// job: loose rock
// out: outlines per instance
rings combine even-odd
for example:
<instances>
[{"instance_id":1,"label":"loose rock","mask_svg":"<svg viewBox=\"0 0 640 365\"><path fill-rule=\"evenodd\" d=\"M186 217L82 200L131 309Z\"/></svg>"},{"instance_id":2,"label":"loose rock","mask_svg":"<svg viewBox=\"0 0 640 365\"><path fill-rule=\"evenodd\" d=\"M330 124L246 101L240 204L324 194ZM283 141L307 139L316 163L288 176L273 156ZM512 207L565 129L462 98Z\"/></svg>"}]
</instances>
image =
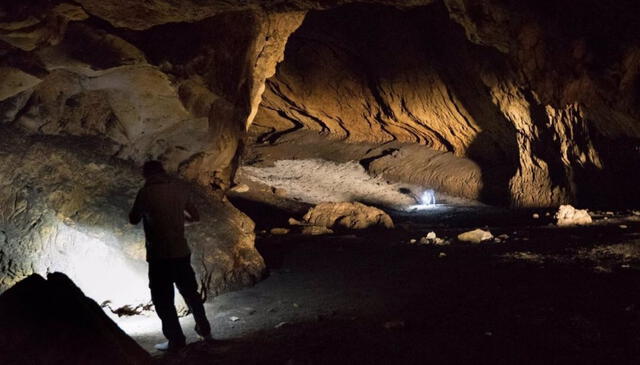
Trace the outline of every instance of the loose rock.
<instances>
[{"instance_id":1,"label":"loose rock","mask_svg":"<svg viewBox=\"0 0 640 365\"><path fill-rule=\"evenodd\" d=\"M374 227L394 228L392 218L383 211L377 208L368 206L358 202L341 202L339 203L322 203L312 208L304 215L303 219L306 224L330 228L363 229Z\"/></svg>"},{"instance_id":2,"label":"loose rock","mask_svg":"<svg viewBox=\"0 0 640 365\"><path fill-rule=\"evenodd\" d=\"M240 185L236 185L229 189L231 192L238 193L244 193L249 191L250 189L248 185L244 184L238 184Z\"/></svg>"},{"instance_id":3,"label":"loose rock","mask_svg":"<svg viewBox=\"0 0 640 365\"><path fill-rule=\"evenodd\" d=\"M425 245L429 244L440 245L445 245L449 244L449 242L441 238L437 237L435 232L431 231L433 232L430 232L425 236L420 239L420 244L424 244Z\"/></svg>"},{"instance_id":4,"label":"loose rock","mask_svg":"<svg viewBox=\"0 0 640 365\"><path fill-rule=\"evenodd\" d=\"M322 226L304 226L302 230L302 234L305 235L319 235L332 234L335 232L334 231L326 227Z\"/></svg>"},{"instance_id":5,"label":"loose rock","mask_svg":"<svg viewBox=\"0 0 640 365\"><path fill-rule=\"evenodd\" d=\"M292 217L291 216L288 220L288 224L292 226L299 226L303 224L302 222Z\"/></svg>"},{"instance_id":6,"label":"loose rock","mask_svg":"<svg viewBox=\"0 0 640 365\"><path fill-rule=\"evenodd\" d=\"M291 231L287 228L272 228L269 232L273 235L285 235L289 233Z\"/></svg>"},{"instance_id":7,"label":"loose rock","mask_svg":"<svg viewBox=\"0 0 640 365\"><path fill-rule=\"evenodd\" d=\"M570 205L561 205L558 211L555 215L557 225L560 226L587 225L592 223L592 219L587 210L579 210Z\"/></svg>"},{"instance_id":8,"label":"loose rock","mask_svg":"<svg viewBox=\"0 0 640 365\"><path fill-rule=\"evenodd\" d=\"M457 237L459 241L473 243L481 243L481 242L493 239L493 235L489 231L485 231L480 229L475 230L466 232L459 235Z\"/></svg>"}]
</instances>

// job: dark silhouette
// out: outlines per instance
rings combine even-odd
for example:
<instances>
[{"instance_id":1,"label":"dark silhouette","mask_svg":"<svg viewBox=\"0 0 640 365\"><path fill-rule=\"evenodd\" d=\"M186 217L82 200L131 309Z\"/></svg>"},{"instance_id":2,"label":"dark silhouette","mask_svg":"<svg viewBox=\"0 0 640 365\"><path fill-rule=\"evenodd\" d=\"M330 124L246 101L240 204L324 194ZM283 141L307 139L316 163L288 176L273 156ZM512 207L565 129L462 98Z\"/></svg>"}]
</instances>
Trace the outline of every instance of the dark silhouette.
<instances>
[{"instance_id":1,"label":"dark silhouette","mask_svg":"<svg viewBox=\"0 0 640 365\"><path fill-rule=\"evenodd\" d=\"M138 193L129 217L130 224L138 224L142 219L146 238L147 259L149 266L149 284L151 295L156 311L162 322L162 330L168 342L156 345L156 349L173 351L185 346L185 337L180 326L174 302L174 282L195 318L197 333L206 340L211 340L211 329L205 313L202 301L197 291L197 283L194 272L190 264L190 250L184 235L185 220L189 222L199 221L199 214L184 183L167 175L160 161L147 161L143 167L144 185Z\"/></svg>"}]
</instances>

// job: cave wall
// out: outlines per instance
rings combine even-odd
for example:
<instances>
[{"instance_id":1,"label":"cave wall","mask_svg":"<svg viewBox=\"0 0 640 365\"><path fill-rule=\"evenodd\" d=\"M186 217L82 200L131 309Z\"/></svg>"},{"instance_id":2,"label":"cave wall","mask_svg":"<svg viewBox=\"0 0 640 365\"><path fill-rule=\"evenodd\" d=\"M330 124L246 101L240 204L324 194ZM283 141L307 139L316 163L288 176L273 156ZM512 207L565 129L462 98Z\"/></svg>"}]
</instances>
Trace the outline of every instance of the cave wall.
<instances>
[{"instance_id":1,"label":"cave wall","mask_svg":"<svg viewBox=\"0 0 640 365\"><path fill-rule=\"evenodd\" d=\"M31 136L7 127L0 127L0 163L3 168L0 178L0 269L0 292L32 273L65 272L89 295L98 302L110 300L113 308L128 304L147 303L149 297L145 258L144 237L141 227L129 225L127 213L137 190L144 184L139 169L126 162L105 156L102 148L109 148L108 144L92 138L48 136ZM194 183L192 189L202 222L188 227L185 233L192 250L192 264L198 276L204 294L211 297L223 292L252 284L262 277L265 263L254 247L254 223L228 202L211 198L209 193Z\"/></svg>"},{"instance_id":2,"label":"cave wall","mask_svg":"<svg viewBox=\"0 0 640 365\"><path fill-rule=\"evenodd\" d=\"M254 247L253 222L224 199L224 191L229 185L253 109L259 99L265 79L275 72L275 63L281 59L287 35L301 23L304 11L267 13L259 9L225 12L192 22L164 24L172 21L170 17L155 23L151 17L144 29L113 27L108 16L100 18L76 3L54 1L3 2L0 14L0 123L5 133L3 141L0 200L7 203L0 208L2 290L31 273L63 270L85 287L97 287L97 299L114 294L125 281L132 290L126 293L147 295L147 290L139 285L142 259L141 227L129 227L125 220L136 191L143 184L134 167L151 158L163 160L168 169L200 186L198 196L206 221L188 230L194 254L192 260L204 290L209 296L253 283L263 275L264 262ZM96 272L114 270L110 288L101 288ZM122 17L124 2L115 5ZM132 280L122 280L130 271Z\"/></svg>"},{"instance_id":3,"label":"cave wall","mask_svg":"<svg viewBox=\"0 0 640 365\"><path fill-rule=\"evenodd\" d=\"M450 184L451 169L445 166L416 174L416 165L409 156L389 161L380 170L394 170L392 178L432 186L451 193L502 205L521 206L551 206L564 203L591 204L633 204L639 200L635 187L639 178L633 167L638 161L638 82L637 35L628 34L637 20L626 16L616 23L615 16L624 6L609 8L601 17L602 2L594 1L579 7L565 2L544 3L497 1L480 2L447 1L405 10L386 7L355 5L319 12L310 12L302 25L288 40L284 61L270 80L252 132L260 142L275 142L284 135L307 129L347 143L370 142L381 144L396 141L420 144L470 160L480 167L480 176L467 169L467 184ZM634 8L634 4L626 2L627 11Z\"/></svg>"},{"instance_id":4,"label":"cave wall","mask_svg":"<svg viewBox=\"0 0 640 365\"><path fill-rule=\"evenodd\" d=\"M637 104L640 93L640 39L637 2L625 0L613 4L605 1L589 0L579 4L569 1L545 1L539 2L446 0L445 3L452 19L462 25L468 38L475 43L499 50L515 66L519 76L517 85L521 94L525 96L525 102L500 98L498 103L504 111L527 107L530 121L513 119L525 133L519 134L519 146L527 146L526 153L521 153L521 164L547 164L552 184L565 186L571 201L593 204L636 205L640 197L636 188L639 176L635 168L639 162L638 147L640 109ZM532 180L535 170L526 171L521 169L511 182L517 184ZM532 124L531 133L526 133L527 124Z\"/></svg>"},{"instance_id":5,"label":"cave wall","mask_svg":"<svg viewBox=\"0 0 640 365\"><path fill-rule=\"evenodd\" d=\"M60 230L72 233L74 225L107 225L107 230L118 232L139 181L130 170L150 157L163 160L170 170L202 187L201 201L216 222L198 232L202 256L222 259L221 271L200 271L211 294L254 281L264 266L253 246L252 222L223 199L248 144L248 128L261 142L274 143L292 132L304 130L341 143L369 143L383 150L387 143L407 144L411 147L368 161L371 171L487 202L515 206L546 206L569 202L581 204L637 204L640 100L640 41L636 4L630 0L615 2L588 0L579 6L570 1L461 0L361 1L253 0L153 1L93 0L11 0L0 3L0 123L6 135L2 152L0 225L3 273L10 273L6 283L65 262L62 255L42 267L28 256L35 252L83 252L81 248L64 247L63 239L107 244L106 237L90 238L85 232L54 235ZM114 248L124 252L140 245L140 232L127 229ZM99 200L75 200L82 189L93 191Z\"/></svg>"},{"instance_id":6,"label":"cave wall","mask_svg":"<svg viewBox=\"0 0 640 365\"><path fill-rule=\"evenodd\" d=\"M53 135L96 135L114 142L113 156L138 162L155 157L166 162L170 169L204 185L212 184L219 188L226 188L233 172L233 162L242 143L246 128L259 101L265 79L271 76L282 56L287 37L302 21L305 12L297 11L271 14L260 11L236 11L222 13L194 23L156 24L151 17L144 31L113 27L109 22L86 13L80 6L64 3L51 6L44 5L21 8L30 21L17 20L5 23L2 47L3 59L2 122L25 128L33 133Z\"/></svg>"}]
</instances>

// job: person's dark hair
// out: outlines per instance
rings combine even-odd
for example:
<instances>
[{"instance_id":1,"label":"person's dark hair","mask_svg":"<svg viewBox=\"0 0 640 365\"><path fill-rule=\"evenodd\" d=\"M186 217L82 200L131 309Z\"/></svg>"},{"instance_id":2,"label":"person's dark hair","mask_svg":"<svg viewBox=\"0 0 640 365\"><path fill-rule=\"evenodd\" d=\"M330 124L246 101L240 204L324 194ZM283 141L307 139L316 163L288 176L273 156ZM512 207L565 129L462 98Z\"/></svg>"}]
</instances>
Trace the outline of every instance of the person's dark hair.
<instances>
[{"instance_id":1,"label":"person's dark hair","mask_svg":"<svg viewBox=\"0 0 640 365\"><path fill-rule=\"evenodd\" d=\"M161 162L157 160L150 160L146 162L145 162L143 166L143 176L145 177L154 176L152 175L162 174L166 173L166 172L163 166L162 162Z\"/></svg>"}]
</instances>

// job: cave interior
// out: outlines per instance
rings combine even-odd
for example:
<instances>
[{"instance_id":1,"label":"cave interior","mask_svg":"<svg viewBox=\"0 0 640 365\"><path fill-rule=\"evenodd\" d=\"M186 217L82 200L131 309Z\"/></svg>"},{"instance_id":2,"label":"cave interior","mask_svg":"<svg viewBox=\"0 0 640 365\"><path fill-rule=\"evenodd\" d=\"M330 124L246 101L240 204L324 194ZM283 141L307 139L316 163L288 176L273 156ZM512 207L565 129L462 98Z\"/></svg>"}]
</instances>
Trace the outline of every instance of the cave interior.
<instances>
[{"instance_id":1,"label":"cave interior","mask_svg":"<svg viewBox=\"0 0 640 365\"><path fill-rule=\"evenodd\" d=\"M0 329L0 364L153 364L480 363L633 363L640 359L640 24L640 5L634 0L541 0L242 0L149 0L4 0L0 6ZM178 353L160 354L153 345L164 340L148 289L144 231L128 222L127 214L144 180L139 168L148 160L160 160L170 174L184 181L202 214L201 222L185 228L193 265L215 341L198 341L187 306L178 295L176 301L189 345Z\"/></svg>"}]
</instances>

